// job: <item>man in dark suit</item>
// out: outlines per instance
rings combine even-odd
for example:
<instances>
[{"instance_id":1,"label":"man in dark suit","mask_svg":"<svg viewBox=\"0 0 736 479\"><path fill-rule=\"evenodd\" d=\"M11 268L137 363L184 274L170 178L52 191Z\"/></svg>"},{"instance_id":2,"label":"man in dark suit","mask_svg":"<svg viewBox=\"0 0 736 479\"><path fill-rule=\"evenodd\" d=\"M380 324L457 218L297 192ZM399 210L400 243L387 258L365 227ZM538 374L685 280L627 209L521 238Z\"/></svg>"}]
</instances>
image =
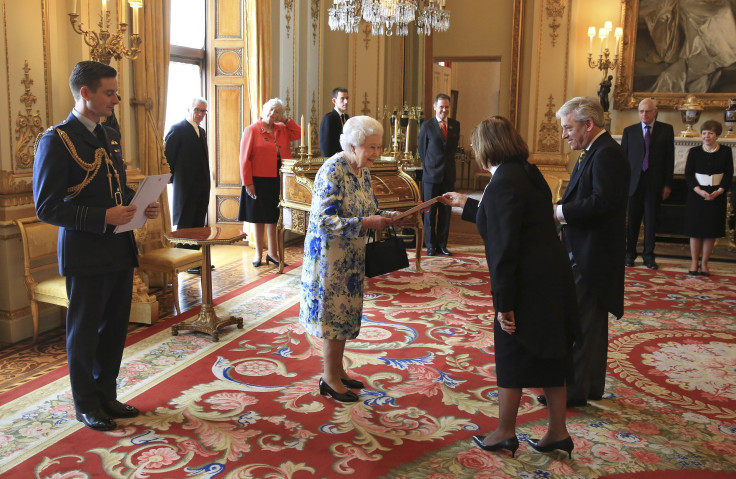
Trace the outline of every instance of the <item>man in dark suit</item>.
<instances>
[{"instance_id":1,"label":"man in dark suit","mask_svg":"<svg viewBox=\"0 0 736 479\"><path fill-rule=\"evenodd\" d=\"M563 139L567 140L572 150L583 150L575 166L565 193L554 209L555 219L562 225L562 239L571 259L579 308L582 341L576 341L573 352L574 384L567 386L567 402L569 407L585 405L588 399L599 400L604 392L608 341L608 312L619 318L623 315L624 287L625 223L629 178L629 166L622 148L603 127L604 119L603 109L595 99L590 97L578 97L566 102L555 115L561 120ZM545 403L546 398L539 396L540 402Z\"/></svg>"},{"instance_id":2,"label":"man in dark suit","mask_svg":"<svg viewBox=\"0 0 736 479\"><path fill-rule=\"evenodd\" d=\"M644 99L639 104L638 111L641 122L630 126L624 129L621 144L627 155L631 170L629 192L626 261L626 266L633 267L637 252L637 244L642 218L644 222L644 242L642 255L644 265L651 269L658 269L654 253L658 210L661 201L667 199L671 191L674 166L674 131L672 126L655 120L658 111L654 99Z\"/></svg>"},{"instance_id":3,"label":"man in dark suit","mask_svg":"<svg viewBox=\"0 0 736 479\"><path fill-rule=\"evenodd\" d=\"M320 148L323 157L330 157L336 153L342 151L339 140L343 130L343 124L351 117L347 114L348 100L348 90L342 87L338 87L332 90L332 102L335 108L324 116L321 121L319 134Z\"/></svg>"},{"instance_id":4,"label":"man in dark suit","mask_svg":"<svg viewBox=\"0 0 736 479\"><path fill-rule=\"evenodd\" d=\"M207 102L204 98L196 97L192 101L188 109L188 117L172 126L165 138L165 154L171 170L173 187L173 201L172 220L177 229L206 226L206 218L210 195L211 178L209 164L206 132L200 125L207 112ZM190 249L200 249L197 245L178 245ZM199 268L194 268L188 272L195 273L200 273Z\"/></svg>"},{"instance_id":5,"label":"man in dark suit","mask_svg":"<svg viewBox=\"0 0 736 479\"><path fill-rule=\"evenodd\" d=\"M460 134L460 123L448 117L450 110L450 97L445 94L438 94L434 103L435 117L423 122L418 136L418 150L423 166L422 180L423 184L423 197L425 201L453 190L456 177L455 156ZM424 214L424 241L428 256L439 254L450 256L451 252L447 248L451 210L451 206L437 202L431 206L430 210Z\"/></svg>"},{"instance_id":6,"label":"man in dark suit","mask_svg":"<svg viewBox=\"0 0 736 479\"><path fill-rule=\"evenodd\" d=\"M126 337L132 297L133 272L137 264L137 249L132 231L114 233L115 226L127 224L133 217L136 207L127 205L135 194L126 184L126 167L122 157L119 132L100 124L101 117L110 115L119 100L116 94L118 87L115 69L99 62L83 61L74 66L69 82L75 101L74 108L65 121L47 130L37 145L33 175L33 189L38 219L59 226L58 251L60 273L65 276L69 303L66 320L68 361L71 386L77 419L91 429L106 430L116 429L115 419L138 416L138 409L117 400L116 385ZM149 219L159 216L159 203L152 203L144 211Z\"/></svg>"}]
</instances>

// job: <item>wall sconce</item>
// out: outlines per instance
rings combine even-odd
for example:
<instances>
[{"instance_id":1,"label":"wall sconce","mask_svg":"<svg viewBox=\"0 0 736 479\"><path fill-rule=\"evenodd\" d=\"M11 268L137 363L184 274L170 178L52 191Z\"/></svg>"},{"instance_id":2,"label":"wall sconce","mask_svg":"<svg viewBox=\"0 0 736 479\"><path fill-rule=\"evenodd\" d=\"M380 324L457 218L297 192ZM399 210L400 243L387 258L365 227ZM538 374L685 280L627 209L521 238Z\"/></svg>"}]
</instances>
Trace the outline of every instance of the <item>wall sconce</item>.
<instances>
[{"instance_id":1,"label":"wall sconce","mask_svg":"<svg viewBox=\"0 0 736 479\"><path fill-rule=\"evenodd\" d=\"M118 28L114 34L109 31L111 24L110 12L107 8L108 0L101 0L102 8L98 25L100 29L99 32L85 29L79 20L79 0L75 0L73 12L69 14L71 24L74 31L83 36L84 41L90 48L90 55L93 60L109 65L110 61L113 57L119 61L124 57L132 60L136 58L140 52L139 48L142 42L142 38L139 34L139 10L143 5L143 0L127 0L132 10L132 31L130 37L130 48L126 48L124 38L128 25L125 21L125 0L115 0L117 10Z\"/></svg>"},{"instance_id":2,"label":"wall sconce","mask_svg":"<svg viewBox=\"0 0 736 479\"><path fill-rule=\"evenodd\" d=\"M736 98L732 98L730 101L729 107L725 110L724 115L724 122L728 128L727 132L723 136L723 138L732 138L735 136L733 132L733 126L736 121Z\"/></svg>"},{"instance_id":3,"label":"wall sconce","mask_svg":"<svg viewBox=\"0 0 736 479\"><path fill-rule=\"evenodd\" d=\"M621 27L617 27L614 31L611 21L606 21L603 28L598 29L594 26L590 26L588 30L589 41L588 66L593 69L598 69L603 72L603 77L601 83L601 87L598 94L604 112L608 112L609 106L608 94L610 93L612 76L608 75L609 70L615 70L618 65L618 58L623 31ZM598 60L593 60L593 39L597 36L600 41L600 51ZM615 52L612 60L610 57L610 51L608 47L608 42L612 29L615 40Z\"/></svg>"}]
</instances>

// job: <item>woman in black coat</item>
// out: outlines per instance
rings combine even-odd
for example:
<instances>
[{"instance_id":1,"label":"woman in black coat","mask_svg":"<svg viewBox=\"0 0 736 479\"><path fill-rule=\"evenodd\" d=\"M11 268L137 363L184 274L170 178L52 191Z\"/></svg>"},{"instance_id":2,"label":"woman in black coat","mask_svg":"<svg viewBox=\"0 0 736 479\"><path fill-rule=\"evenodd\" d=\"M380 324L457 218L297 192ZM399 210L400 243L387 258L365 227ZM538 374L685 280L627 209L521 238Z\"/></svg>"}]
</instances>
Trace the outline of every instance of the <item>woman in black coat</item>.
<instances>
[{"instance_id":1,"label":"woman in black coat","mask_svg":"<svg viewBox=\"0 0 736 479\"><path fill-rule=\"evenodd\" d=\"M495 312L494 335L497 381L499 388L499 420L497 429L484 436L474 436L475 443L485 450L509 449L514 454L518 446L515 425L523 387L542 387L547 398L549 413L549 428L543 438L527 440L536 450L544 452L560 449L572 454L573 444L566 427L566 383L572 380L572 344L578 328L577 306L574 283L568 255L558 238L552 214L552 197L550 189L537 167L527 162L529 148L507 118L495 116L480 123L472 133L472 145L478 165L493 174L480 202L454 192L444 194L443 201L454 206L463 207L463 219L475 222L484 242L491 283L491 290Z\"/></svg>"}]
</instances>

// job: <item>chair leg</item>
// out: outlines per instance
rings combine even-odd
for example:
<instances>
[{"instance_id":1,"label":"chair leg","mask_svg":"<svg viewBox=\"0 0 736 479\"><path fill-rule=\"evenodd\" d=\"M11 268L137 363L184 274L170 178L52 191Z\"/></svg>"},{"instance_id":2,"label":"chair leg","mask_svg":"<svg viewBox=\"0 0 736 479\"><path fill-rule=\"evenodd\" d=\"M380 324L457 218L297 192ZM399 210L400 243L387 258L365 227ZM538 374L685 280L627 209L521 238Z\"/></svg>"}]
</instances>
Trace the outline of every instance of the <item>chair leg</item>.
<instances>
[{"instance_id":1,"label":"chair leg","mask_svg":"<svg viewBox=\"0 0 736 479\"><path fill-rule=\"evenodd\" d=\"M31 300L30 303L32 317L33 327L33 343L37 342L39 331L39 313L38 304L36 300Z\"/></svg>"},{"instance_id":2,"label":"chair leg","mask_svg":"<svg viewBox=\"0 0 736 479\"><path fill-rule=\"evenodd\" d=\"M173 273L172 286L173 291L172 294L172 299L176 313L180 316L181 312L179 303L178 280L178 276L179 272L175 269Z\"/></svg>"}]
</instances>

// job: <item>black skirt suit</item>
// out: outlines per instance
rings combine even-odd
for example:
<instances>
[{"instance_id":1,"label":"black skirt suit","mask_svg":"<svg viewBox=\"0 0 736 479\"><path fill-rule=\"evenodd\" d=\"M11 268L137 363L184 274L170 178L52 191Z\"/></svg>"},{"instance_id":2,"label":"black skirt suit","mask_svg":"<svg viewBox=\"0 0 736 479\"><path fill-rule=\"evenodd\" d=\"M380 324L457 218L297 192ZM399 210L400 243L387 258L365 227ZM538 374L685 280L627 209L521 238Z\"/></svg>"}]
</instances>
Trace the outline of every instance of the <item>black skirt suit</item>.
<instances>
[{"instance_id":1,"label":"black skirt suit","mask_svg":"<svg viewBox=\"0 0 736 479\"><path fill-rule=\"evenodd\" d=\"M463 211L463 219L476 222L480 234L484 242L491 283L491 291L496 312L514 311L517 331L510 335L501 329L498 321L494 321L494 336L498 387L510 388L563 386L572 380L572 345L578 330L578 319L575 289L569 258L557 235L552 213L552 197L550 189L537 167L521 159L512 159L499 165L479 202L469 198Z\"/></svg>"}]
</instances>

